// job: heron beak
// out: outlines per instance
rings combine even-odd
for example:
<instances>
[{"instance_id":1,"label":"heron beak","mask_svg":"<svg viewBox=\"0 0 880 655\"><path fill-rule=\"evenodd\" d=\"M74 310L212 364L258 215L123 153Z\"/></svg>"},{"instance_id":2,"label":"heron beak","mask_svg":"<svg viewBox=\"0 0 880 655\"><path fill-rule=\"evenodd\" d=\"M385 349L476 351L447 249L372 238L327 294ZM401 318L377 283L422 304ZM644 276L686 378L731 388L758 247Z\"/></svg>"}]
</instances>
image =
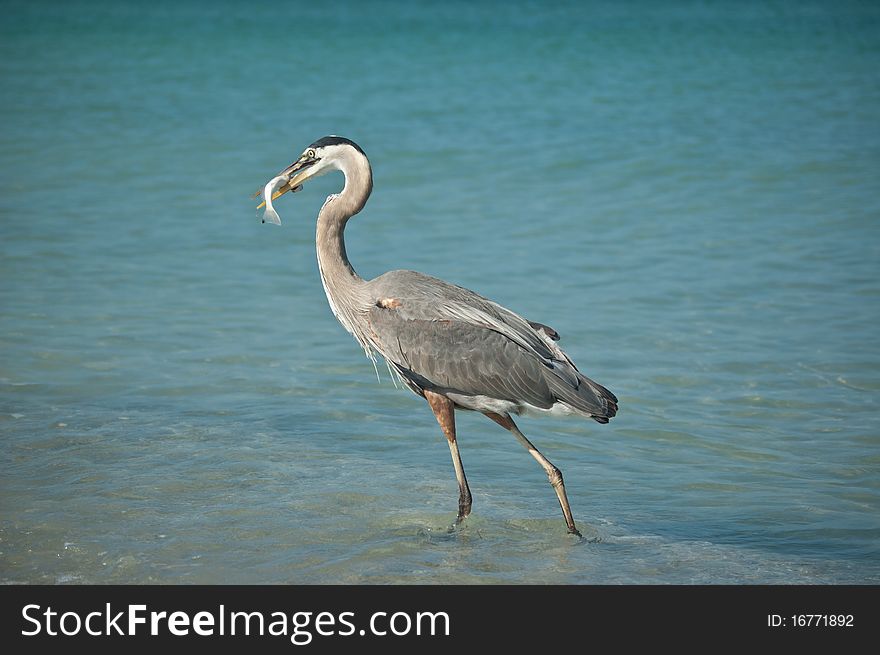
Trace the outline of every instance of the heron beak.
<instances>
[{"instance_id":1,"label":"heron beak","mask_svg":"<svg viewBox=\"0 0 880 655\"><path fill-rule=\"evenodd\" d=\"M306 170L319 160L315 158L311 159L304 156L283 170L275 177L282 176L289 177L288 182L277 189L272 196L273 201L288 192L299 192L302 188L302 183L311 176L311 172ZM253 195L254 199L258 197L262 194L262 188ZM265 200L258 205L257 210L265 206Z\"/></svg>"}]
</instances>

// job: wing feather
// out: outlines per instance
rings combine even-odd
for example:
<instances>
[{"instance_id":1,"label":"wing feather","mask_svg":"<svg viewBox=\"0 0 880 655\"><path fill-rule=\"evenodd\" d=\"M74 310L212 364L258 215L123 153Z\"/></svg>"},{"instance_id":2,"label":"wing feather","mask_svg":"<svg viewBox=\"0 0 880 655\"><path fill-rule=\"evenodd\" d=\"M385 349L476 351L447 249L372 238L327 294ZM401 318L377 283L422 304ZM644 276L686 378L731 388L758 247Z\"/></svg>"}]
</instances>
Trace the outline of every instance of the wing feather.
<instances>
[{"instance_id":1,"label":"wing feather","mask_svg":"<svg viewBox=\"0 0 880 655\"><path fill-rule=\"evenodd\" d=\"M529 322L513 312L467 289L413 271L393 271L370 281L371 292L378 301L367 310L368 337L372 346L388 360L414 390L444 390L466 395L480 395L546 410L559 401L598 420L615 415L617 399L608 390L582 375L556 343L559 334L542 324Z\"/></svg>"}]
</instances>

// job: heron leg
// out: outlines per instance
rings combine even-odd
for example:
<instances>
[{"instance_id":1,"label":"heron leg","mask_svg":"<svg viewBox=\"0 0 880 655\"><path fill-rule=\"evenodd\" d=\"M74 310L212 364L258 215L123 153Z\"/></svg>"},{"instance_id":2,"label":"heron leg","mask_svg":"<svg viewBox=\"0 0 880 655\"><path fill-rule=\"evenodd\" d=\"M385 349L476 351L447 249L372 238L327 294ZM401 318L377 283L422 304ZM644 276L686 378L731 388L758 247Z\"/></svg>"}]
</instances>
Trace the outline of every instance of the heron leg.
<instances>
[{"instance_id":1,"label":"heron leg","mask_svg":"<svg viewBox=\"0 0 880 655\"><path fill-rule=\"evenodd\" d=\"M425 390L424 395L448 441L459 489L459 508L456 523L459 523L470 514L472 505L472 497L468 485L462 463L457 443L454 416L454 404L448 397Z\"/></svg>"},{"instance_id":2,"label":"heron leg","mask_svg":"<svg viewBox=\"0 0 880 655\"><path fill-rule=\"evenodd\" d=\"M555 491L562 509L569 533L581 536L575 525L565 489L561 471L550 462L525 436L518 428L509 414L503 415L491 412L484 412L486 416L512 433L542 467L548 475L549 480Z\"/></svg>"}]
</instances>

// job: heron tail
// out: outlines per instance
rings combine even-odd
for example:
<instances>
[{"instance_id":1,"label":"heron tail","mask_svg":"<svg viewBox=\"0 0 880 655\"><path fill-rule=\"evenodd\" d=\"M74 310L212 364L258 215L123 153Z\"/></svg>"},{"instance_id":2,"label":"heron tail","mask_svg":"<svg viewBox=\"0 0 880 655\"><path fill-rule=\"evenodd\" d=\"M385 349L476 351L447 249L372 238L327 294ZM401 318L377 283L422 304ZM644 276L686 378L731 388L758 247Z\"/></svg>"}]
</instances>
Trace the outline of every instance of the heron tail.
<instances>
[{"instance_id":1,"label":"heron tail","mask_svg":"<svg viewBox=\"0 0 880 655\"><path fill-rule=\"evenodd\" d=\"M577 385L573 386L555 375L549 380L551 390L558 399L576 411L600 423L605 424L616 415L618 408L618 398L609 390L577 371Z\"/></svg>"}]
</instances>

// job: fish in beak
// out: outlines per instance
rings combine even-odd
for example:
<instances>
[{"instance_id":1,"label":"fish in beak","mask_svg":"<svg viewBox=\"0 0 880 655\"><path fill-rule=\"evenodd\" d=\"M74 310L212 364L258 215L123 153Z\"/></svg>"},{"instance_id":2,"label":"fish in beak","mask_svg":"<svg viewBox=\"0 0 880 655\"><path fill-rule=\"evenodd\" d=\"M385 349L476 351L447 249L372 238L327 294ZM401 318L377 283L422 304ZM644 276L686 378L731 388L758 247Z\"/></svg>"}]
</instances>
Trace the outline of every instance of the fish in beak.
<instances>
[{"instance_id":1,"label":"fish in beak","mask_svg":"<svg viewBox=\"0 0 880 655\"><path fill-rule=\"evenodd\" d=\"M265 210L262 217L261 222L266 223L268 222L276 225L280 225L281 221L279 216L272 204L273 199L281 196L287 190L292 190L288 185L289 178L283 175L279 175L268 182L265 186L263 192L263 196L264 200L259 207L265 206Z\"/></svg>"},{"instance_id":2,"label":"fish in beak","mask_svg":"<svg viewBox=\"0 0 880 655\"><path fill-rule=\"evenodd\" d=\"M281 221L279 215L274 209L272 202L288 192L299 192L302 188L302 183L313 173L308 169L320 160L314 156L314 151L310 150L268 182L261 191L257 191L254 195L255 199L262 194L264 200L256 207L259 209L265 206L262 222L280 225Z\"/></svg>"}]
</instances>

